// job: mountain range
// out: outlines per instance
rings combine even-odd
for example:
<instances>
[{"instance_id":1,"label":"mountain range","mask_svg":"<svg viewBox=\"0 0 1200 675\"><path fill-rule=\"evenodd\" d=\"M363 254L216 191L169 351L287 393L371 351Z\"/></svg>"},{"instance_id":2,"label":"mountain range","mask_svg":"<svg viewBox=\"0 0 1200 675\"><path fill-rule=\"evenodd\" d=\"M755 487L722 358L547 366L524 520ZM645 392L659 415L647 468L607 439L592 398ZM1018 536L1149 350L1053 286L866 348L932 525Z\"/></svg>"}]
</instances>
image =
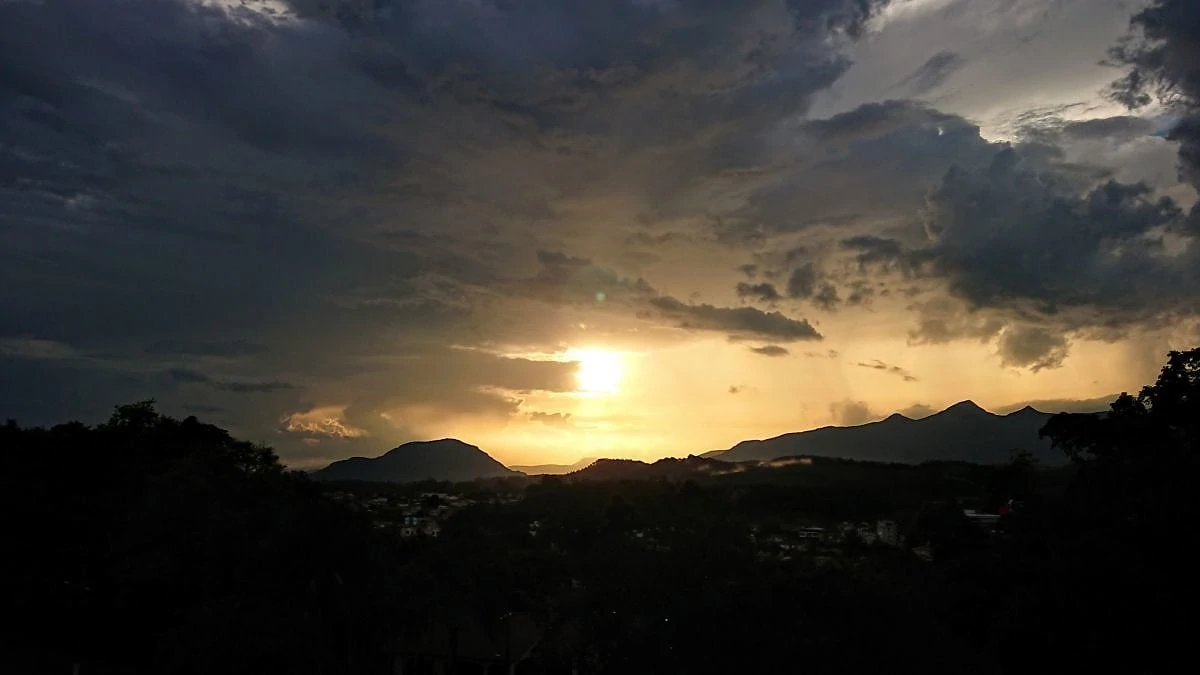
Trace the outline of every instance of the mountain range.
<instances>
[{"instance_id":1,"label":"mountain range","mask_svg":"<svg viewBox=\"0 0 1200 675\"><path fill-rule=\"evenodd\" d=\"M879 421L851 427L828 427L738 443L731 448L684 459L666 459L650 464L638 461L586 458L569 465L550 464L506 467L478 447L453 439L405 443L376 458L355 457L335 462L311 474L314 479L404 482L431 479L459 482L485 478L527 475L571 475L596 479L674 475L680 473L723 473L730 462L760 462L788 457L821 457L878 462L915 464L930 461L957 461L981 464L1008 463L1014 450L1028 450L1043 466L1065 465L1066 456L1052 449L1048 440L1039 438L1038 433L1052 414L1028 407L1003 415L988 412L971 401L963 401L928 417L913 419L897 413Z\"/></svg>"},{"instance_id":2,"label":"mountain range","mask_svg":"<svg viewBox=\"0 0 1200 675\"><path fill-rule=\"evenodd\" d=\"M897 413L877 422L848 427L825 427L803 432L790 433L768 439L742 441L727 450L705 453L704 457L733 462L806 455L887 462L916 463L935 460L963 461L981 464L1007 463L1014 449L1028 450L1040 462L1047 465L1064 464L1067 458L1061 453L1053 451L1048 440L1039 438L1038 432L1052 415L1027 406L1006 415L992 414L968 399L938 413L919 419L913 419Z\"/></svg>"},{"instance_id":3,"label":"mountain range","mask_svg":"<svg viewBox=\"0 0 1200 675\"><path fill-rule=\"evenodd\" d=\"M429 479L459 482L487 478L518 476L522 474L504 466L479 448L455 439L436 440L405 443L376 458L354 457L334 462L324 468L310 473L311 477L318 480L354 480L388 482L408 482Z\"/></svg>"}]
</instances>

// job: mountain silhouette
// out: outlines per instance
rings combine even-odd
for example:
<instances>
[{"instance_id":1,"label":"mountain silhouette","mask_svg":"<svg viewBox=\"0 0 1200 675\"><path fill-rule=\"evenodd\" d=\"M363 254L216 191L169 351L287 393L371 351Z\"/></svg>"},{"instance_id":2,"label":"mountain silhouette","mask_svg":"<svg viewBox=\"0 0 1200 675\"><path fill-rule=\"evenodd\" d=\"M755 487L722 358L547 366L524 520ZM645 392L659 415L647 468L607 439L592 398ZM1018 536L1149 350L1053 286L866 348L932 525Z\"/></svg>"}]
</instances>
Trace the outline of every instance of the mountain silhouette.
<instances>
[{"instance_id":1,"label":"mountain silhouette","mask_svg":"<svg viewBox=\"0 0 1200 675\"><path fill-rule=\"evenodd\" d=\"M569 473L568 478L572 480L591 481L645 480L651 479L684 480L702 475L714 476L723 474L731 470L732 465L726 462L694 456L683 458L664 458L651 463L628 459L598 459L583 469Z\"/></svg>"},{"instance_id":2,"label":"mountain silhouette","mask_svg":"<svg viewBox=\"0 0 1200 675\"><path fill-rule=\"evenodd\" d=\"M436 440L405 443L376 458L354 457L334 462L322 469L313 472L311 476L318 480L354 480L388 482L408 482L429 479L459 482L487 478L522 475L501 464L479 448L455 439Z\"/></svg>"},{"instance_id":3,"label":"mountain silhouette","mask_svg":"<svg viewBox=\"0 0 1200 675\"><path fill-rule=\"evenodd\" d=\"M598 460L594 457L585 457L570 465L556 464L526 465L511 465L509 468L515 471L523 473L527 475L562 475L574 472L586 468Z\"/></svg>"},{"instance_id":4,"label":"mountain silhouette","mask_svg":"<svg viewBox=\"0 0 1200 675\"><path fill-rule=\"evenodd\" d=\"M935 460L962 461L983 464L994 464L1008 462L1014 449L1030 451L1038 461L1046 465L1064 464L1067 460L1062 453L1053 451L1048 440L1039 439L1038 432L1052 415L1028 406L1006 415L993 414L969 400L957 403L940 412L918 420L896 413L880 421L849 427L826 427L803 432L789 433L769 439L742 441L723 453L705 453L706 457L728 461L760 460L805 455L875 461L913 463Z\"/></svg>"}]
</instances>

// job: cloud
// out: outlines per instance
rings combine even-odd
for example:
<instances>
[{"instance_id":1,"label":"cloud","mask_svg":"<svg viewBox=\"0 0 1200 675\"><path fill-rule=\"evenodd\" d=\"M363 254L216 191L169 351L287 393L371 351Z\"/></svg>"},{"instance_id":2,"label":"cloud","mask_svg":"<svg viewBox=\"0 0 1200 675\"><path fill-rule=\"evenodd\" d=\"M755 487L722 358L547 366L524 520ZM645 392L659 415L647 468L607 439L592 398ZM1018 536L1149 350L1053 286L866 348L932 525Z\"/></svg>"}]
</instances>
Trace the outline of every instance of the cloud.
<instances>
[{"instance_id":1,"label":"cloud","mask_svg":"<svg viewBox=\"0 0 1200 675\"><path fill-rule=\"evenodd\" d=\"M1107 181L1079 192L1066 175L1040 170L1011 147L997 152L988 166L977 171L953 167L929 193L923 219L934 244L926 251L936 272L949 278L952 292L976 306L1028 306L1047 314L1073 309L1098 310L1130 321L1160 312L1196 309L1195 296L1188 289L1196 288L1198 274L1192 262L1200 247L1189 247L1181 256L1164 252L1158 232L1179 218L1179 209L1167 198L1156 199L1148 186Z\"/></svg>"},{"instance_id":2,"label":"cloud","mask_svg":"<svg viewBox=\"0 0 1200 675\"><path fill-rule=\"evenodd\" d=\"M830 404L830 413L836 423L840 426L856 426L877 420L879 416L871 411L867 403L863 401L847 400Z\"/></svg>"},{"instance_id":3,"label":"cloud","mask_svg":"<svg viewBox=\"0 0 1200 675\"><path fill-rule=\"evenodd\" d=\"M0 358L40 360L57 360L77 358L79 355L77 351L68 345L57 341L26 337L13 337L11 338L0 338Z\"/></svg>"},{"instance_id":4,"label":"cloud","mask_svg":"<svg viewBox=\"0 0 1200 675\"><path fill-rule=\"evenodd\" d=\"M927 93L940 86L952 75L965 65L965 60L956 52L944 50L933 55L912 73L903 80L900 84L917 96Z\"/></svg>"},{"instance_id":5,"label":"cloud","mask_svg":"<svg viewBox=\"0 0 1200 675\"><path fill-rule=\"evenodd\" d=\"M1195 71L1200 52L1200 7L1189 0L1155 0L1132 17L1130 24L1132 31L1129 39L1114 47L1110 54L1114 61L1128 68L1126 75L1112 86L1112 94L1119 101L1134 109L1147 106L1156 98L1165 105L1176 122L1166 131L1166 138L1179 143L1178 157L1181 177L1194 187L1200 190L1200 80ZM1193 223L1198 212L1193 209Z\"/></svg>"},{"instance_id":6,"label":"cloud","mask_svg":"<svg viewBox=\"0 0 1200 675\"><path fill-rule=\"evenodd\" d=\"M769 357L781 357L789 355L789 349L776 345L763 345L765 346L751 347L750 350L756 354Z\"/></svg>"},{"instance_id":7,"label":"cloud","mask_svg":"<svg viewBox=\"0 0 1200 675\"><path fill-rule=\"evenodd\" d=\"M875 370L899 377L906 382L912 382L919 381L917 377L913 375L908 371L898 366L888 364L877 359L870 362L856 362L856 366Z\"/></svg>"},{"instance_id":8,"label":"cloud","mask_svg":"<svg viewBox=\"0 0 1200 675\"><path fill-rule=\"evenodd\" d=\"M814 294L816 288L817 276L815 268L813 263L809 262L793 270L788 278L787 286L787 290L789 297L796 298L811 298Z\"/></svg>"},{"instance_id":9,"label":"cloud","mask_svg":"<svg viewBox=\"0 0 1200 675\"><path fill-rule=\"evenodd\" d=\"M919 403L915 403L898 411L900 414L913 419L919 419L930 416L937 411L930 406Z\"/></svg>"},{"instance_id":10,"label":"cloud","mask_svg":"<svg viewBox=\"0 0 1200 675\"><path fill-rule=\"evenodd\" d=\"M1034 372L1061 367L1068 354L1069 344L1066 338L1039 327L1025 326L1008 327L999 335L998 350L1003 365L1021 368L1027 368Z\"/></svg>"},{"instance_id":11,"label":"cloud","mask_svg":"<svg viewBox=\"0 0 1200 675\"><path fill-rule=\"evenodd\" d=\"M858 235L842 239L839 243L842 248L855 252L855 261L862 267L874 264L889 263L903 259L904 247L898 240L874 235Z\"/></svg>"},{"instance_id":12,"label":"cloud","mask_svg":"<svg viewBox=\"0 0 1200 675\"><path fill-rule=\"evenodd\" d=\"M208 385L217 390L241 394L252 393L269 393L296 389L294 385L285 382L275 381L228 381L215 379L205 374L189 368L175 367L165 371L169 378L175 382L186 384L201 384Z\"/></svg>"},{"instance_id":13,"label":"cloud","mask_svg":"<svg viewBox=\"0 0 1200 675\"><path fill-rule=\"evenodd\" d=\"M706 304L688 304L668 296L653 298L649 304L658 310L662 317L674 322L677 327L689 330L709 330L725 332L734 339L763 339L787 342L817 340L824 339L807 320L790 318L777 311L766 312L750 307L725 308Z\"/></svg>"},{"instance_id":14,"label":"cloud","mask_svg":"<svg viewBox=\"0 0 1200 675\"><path fill-rule=\"evenodd\" d=\"M841 301L840 294L835 286L827 282L821 284L819 291L812 298L813 304L822 309L829 311L834 310Z\"/></svg>"},{"instance_id":15,"label":"cloud","mask_svg":"<svg viewBox=\"0 0 1200 675\"><path fill-rule=\"evenodd\" d=\"M205 375L196 371L185 368L173 368L167 371L167 375L174 381L184 383L211 383L212 379Z\"/></svg>"},{"instance_id":16,"label":"cloud","mask_svg":"<svg viewBox=\"0 0 1200 675\"><path fill-rule=\"evenodd\" d=\"M552 427L565 428L576 428L575 424L571 419L572 415L568 413L548 413L536 411L529 413L529 419Z\"/></svg>"},{"instance_id":17,"label":"cloud","mask_svg":"<svg viewBox=\"0 0 1200 675\"><path fill-rule=\"evenodd\" d=\"M288 390L296 388L296 386L285 382L275 381L249 382L240 382L233 381L217 383L216 388L222 390L237 393L268 393Z\"/></svg>"},{"instance_id":18,"label":"cloud","mask_svg":"<svg viewBox=\"0 0 1200 675\"><path fill-rule=\"evenodd\" d=\"M727 390L729 394L735 395L740 393L746 389L745 385L731 385Z\"/></svg>"},{"instance_id":19,"label":"cloud","mask_svg":"<svg viewBox=\"0 0 1200 675\"><path fill-rule=\"evenodd\" d=\"M783 298L774 285L766 282L755 284L751 284L742 282L737 284L736 291L739 298L756 300L764 302L774 302Z\"/></svg>"},{"instance_id":20,"label":"cloud","mask_svg":"<svg viewBox=\"0 0 1200 675\"><path fill-rule=\"evenodd\" d=\"M1039 399L1022 401L997 408L996 413L1001 414L1007 414L1028 406L1043 412L1056 413L1060 412L1077 413L1101 412L1109 410L1111 402L1115 400L1119 395L1114 393L1106 396L1084 399Z\"/></svg>"},{"instance_id":21,"label":"cloud","mask_svg":"<svg viewBox=\"0 0 1200 675\"><path fill-rule=\"evenodd\" d=\"M357 428L348 424L344 416L345 412L345 406L330 405L315 407L306 411L298 411L286 415L280 420L283 430L292 433L346 439L361 438L368 435L365 429Z\"/></svg>"}]
</instances>

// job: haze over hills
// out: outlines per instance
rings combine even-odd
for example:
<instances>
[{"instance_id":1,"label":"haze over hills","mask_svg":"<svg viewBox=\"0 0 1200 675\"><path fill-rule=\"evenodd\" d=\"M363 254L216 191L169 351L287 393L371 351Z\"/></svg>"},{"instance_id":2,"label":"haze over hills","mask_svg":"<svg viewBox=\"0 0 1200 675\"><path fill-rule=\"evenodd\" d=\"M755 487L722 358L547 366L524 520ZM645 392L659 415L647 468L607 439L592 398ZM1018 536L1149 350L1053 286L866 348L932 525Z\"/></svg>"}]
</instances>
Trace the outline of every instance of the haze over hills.
<instances>
[{"instance_id":1,"label":"haze over hills","mask_svg":"<svg viewBox=\"0 0 1200 675\"><path fill-rule=\"evenodd\" d=\"M850 427L825 427L803 432L790 433L768 439L743 441L722 452L705 453L706 457L733 462L805 455L874 461L915 463L934 460L946 460L990 464L1008 462L1014 449L1027 450L1045 465L1064 464L1067 460L1063 454L1053 451L1048 440L1039 439L1038 432L1052 415L1028 406L1003 416L986 411L971 401L962 401L940 412L918 420L896 413L881 421Z\"/></svg>"},{"instance_id":2,"label":"haze over hills","mask_svg":"<svg viewBox=\"0 0 1200 675\"><path fill-rule=\"evenodd\" d=\"M572 464L510 465L510 469L529 475L562 475L580 470L586 468L598 460L596 457L585 457Z\"/></svg>"},{"instance_id":3,"label":"haze over hills","mask_svg":"<svg viewBox=\"0 0 1200 675\"><path fill-rule=\"evenodd\" d=\"M459 482L479 479L523 475L504 466L479 448L455 439L434 440L405 443L376 458L354 457L334 462L322 469L312 472L311 477L320 480L354 480L388 482L408 482L429 479Z\"/></svg>"}]
</instances>

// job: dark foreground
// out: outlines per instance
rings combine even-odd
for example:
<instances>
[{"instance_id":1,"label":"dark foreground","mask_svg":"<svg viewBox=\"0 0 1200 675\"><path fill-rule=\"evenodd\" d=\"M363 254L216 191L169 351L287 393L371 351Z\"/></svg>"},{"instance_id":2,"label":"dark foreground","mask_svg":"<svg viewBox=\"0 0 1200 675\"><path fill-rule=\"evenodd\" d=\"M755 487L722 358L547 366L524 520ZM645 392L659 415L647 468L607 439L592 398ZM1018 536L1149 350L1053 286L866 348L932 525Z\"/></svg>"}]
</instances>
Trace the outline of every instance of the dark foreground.
<instances>
[{"instance_id":1,"label":"dark foreground","mask_svg":"<svg viewBox=\"0 0 1200 675\"><path fill-rule=\"evenodd\" d=\"M916 468L821 460L727 479L665 476L644 480L511 479L463 485L320 485L282 468L270 450L234 440L216 426L159 416L148 403L120 407L106 425L25 429L11 423L0 431L5 467L0 488L8 544L0 590L18 627L4 634L0 670L17 673L522 673L870 672L1024 673L1098 668L1135 673L1177 672L1185 665L1195 595L1191 526L1200 514L1193 492L1200 441L1200 351L1173 353L1157 384L1117 400L1105 417L1058 415L1043 430L1074 462L1071 471L1043 470L1018 453L1009 466L928 465Z\"/></svg>"}]
</instances>

